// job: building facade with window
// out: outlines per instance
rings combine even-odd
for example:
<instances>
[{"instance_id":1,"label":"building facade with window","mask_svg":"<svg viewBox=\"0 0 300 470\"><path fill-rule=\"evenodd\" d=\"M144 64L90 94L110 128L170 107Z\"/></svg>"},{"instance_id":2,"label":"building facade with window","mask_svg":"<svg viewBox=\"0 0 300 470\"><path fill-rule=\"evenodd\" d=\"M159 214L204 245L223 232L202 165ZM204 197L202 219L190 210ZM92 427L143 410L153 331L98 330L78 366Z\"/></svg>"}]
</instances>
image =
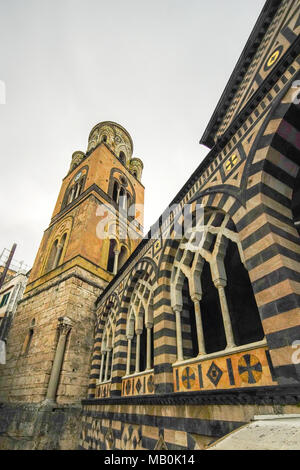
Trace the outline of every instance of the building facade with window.
<instances>
[{"instance_id":1,"label":"building facade with window","mask_svg":"<svg viewBox=\"0 0 300 470\"><path fill-rule=\"evenodd\" d=\"M14 317L18 304L22 297L28 280L28 274L26 271L20 270L18 272L9 270L6 280L2 286L0 292L0 340L5 341L7 340L8 333Z\"/></svg>"},{"instance_id":2,"label":"building facade with window","mask_svg":"<svg viewBox=\"0 0 300 470\"><path fill-rule=\"evenodd\" d=\"M122 126L110 121L98 123L90 133L87 152L74 152L68 174L64 178L50 224L45 232L8 340L8 364L0 369L0 398L3 403L0 448L120 449L124 450L161 449L201 449L261 414L298 413L300 398L300 365L295 354L295 342L300 339L300 241L299 237L300 201L299 52L300 2L292 0L268 0L265 5L201 140L211 150L178 193L147 235L143 238L143 210L144 188L141 182L143 162L133 156L133 140ZM27 439L13 439L16 426Z\"/></svg>"}]
</instances>

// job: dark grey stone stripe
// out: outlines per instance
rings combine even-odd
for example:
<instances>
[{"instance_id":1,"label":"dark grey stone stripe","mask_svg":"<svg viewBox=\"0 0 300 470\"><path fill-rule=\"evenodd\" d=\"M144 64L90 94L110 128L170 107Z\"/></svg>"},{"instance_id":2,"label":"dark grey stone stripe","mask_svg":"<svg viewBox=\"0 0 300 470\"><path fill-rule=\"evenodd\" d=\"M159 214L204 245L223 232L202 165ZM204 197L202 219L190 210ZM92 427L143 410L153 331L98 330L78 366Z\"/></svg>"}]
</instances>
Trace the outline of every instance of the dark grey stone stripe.
<instances>
[{"instance_id":1,"label":"dark grey stone stripe","mask_svg":"<svg viewBox=\"0 0 300 470\"><path fill-rule=\"evenodd\" d=\"M276 244L271 245L257 254L255 255L246 262L247 268L249 271L259 266L265 262L276 256L280 254L295 261L300 262L300 256L299 254L288 249L276 243Z\"/></svg>"},{"instance_id":2,"label":"dark grey stone stripe","mask_svg":"<svg viewBox=\"0 0 300 470\"><path fill-rule=\"evenodd\" d=\"M119 421L134 425L144 425L162 428L164 429L181 430L186 432L216 437L214 436L222 436L247 423L240 421L227 421L217 420L193 419L177 417L173 417L155 416L147 414L138 414L118 413L103 411L100 413L94 413L92 416L97 419ZM84 412L84 415L91 416L90 412Z\"/></svg>"},{"instance_id":3,"label":"dark grey stone stripe","mask_svg":"<svg viewBox=\"0 0 300 470\"><path fill-rule=\"evenodd\" d=\"M288 208L292 207L291 206L291 200L264 183L259 183L246 190L246 194L247 200L249 200L259 194L263 194L284 206Z\"/></svg>"},{"instance_id":4,"label":"dark grey stone stripe","mask_svg":"<svg viewBox=\"0 0 300 470\"><path fill-rule=\"evenodd\" d=\"M294 227L291 219L283 215L270 207L263 204L261 204L251 210L243 217L240 220L236 225L238 232L242 231L245 228L249 225L260 216L265 213L266 213L286 224Z\"/></svg>"},{"instance_id":5,"label":"dark grey stone stripe","mask_svg":"<svg viewBox=\"0 0 300 470\"><path fill-rule=\"evenodd\" d=\"M253 290L255 294L256 294L270 287L273 287L282 282L288 279L295 281L300 282L300 273L297 272L285 267L278 268L280 269L275 269L272 273L268 274L257 280L252 283Z\"/></svg>"},{"instance_id":6,"label":"dark grey stone stripe","mask_svg":"<svg viewBox=\"0 0 300 470\"><path fill-rule=\"evenodd\" d=\"M156 357L163 354L172 354L176 355L177 351L177 350L176 346L167 345L163 345L159 347L157 347L155 348L154 355Z\"/></svg>"},{"instance_id":7,"label":"dark grey stone stripe","mask_svg":"<svg viewBox=\"0 0 300 470\"><path fill-rule=\"evenodd\" d=\"M300 244L300 240L299 236L294 236L287 232L285 230L270 223L266 223L242 241L243 250L245 250L263 238L271 232L275 233L281 237L286 239L296 244Z\"/></svg>"},{"instance_id":8,"label":"dark grey stone stripe","mask_svg":"<svg viewBox=\"0 0 300 470\"><path fill-rule=\"evenodd\" d=\"M300 307L300 295L296 294L290 294L275 301L268 303L261 307L259 309L262 320L272 317L277 315Z\"/></svg>"},{"instance_id":9,"label":"dark grey stone stripe","mask_svg":"<svg viewBox=\"0 0 300 470\"><path fill-rule=\"evenodd\" d=\"M154 340L156 340L162 337L176 337L176 332L177 331L166 328L162 328L162 329L154 333ZM188 335L188 339L190 336L191 335Z\"/></svg>"},{"instance_id":10,"label":"dark grey stone stripe","mask_svg":"<svg viewBox=\"0 0 300 470\"><path fill-rule=\"evenodd\" d=\"M300 326L295 326L297 327L294 327L278 331L275 332L267 335L267 339L268 345L270 349L276 349L288 346L291 346L294 341L299 340L300 340Z\"/></svg>"},{"instance_id":11,"label":"dark grey stone stripe","mask_svg":"<svg viewBox=\"0 0 300 470\"><path fill-rule=\"evenodd\" d=\"M295 179L295 178L285 171L272 163L271 161L267 160L262 160L260 161L252 164L249 171L249 177L253 176L261 171L263 171L268 174L274 177L275 178L280 179L281 182L292 188L294 187Z\"/></svg>"},{"instance_id":12,"label":"dark grey stone stripe","mask_svg":"<svg viewBox=\"0 0 300 470\"><path fill-rule=\"evenodd\" d=\"M287 155L289 159L293 161L294 163L299 164L299 151L292 143L288 142L278 134L275 134L274 138L272 142L272 147L279 152L284 155Z\"/></svg>"},{"instance_id":13,"label":"dark grey stone stripe","mask_svg":"<svg viewBox=\"0 0 300 470\"><path fill-rule=\"evenodd\" d=\"M154 317L154 323L155 325L159 325L159 323L166 321L170 321L175 323L176 321L175 314L167 312L163 312L158 315Z\"/></svg>"},{"instance_id":14,"label":"dark grey stone stripe","mask_svg":"<svg viewBox=\"0 0 300 470\"><path fill-rule=\"evenodd\" d=\"M162 298L157 302L153 304L153 307L154 311L158 309L159 307L164 306L169 306L170 304L170 299L165 297L163 298Z\"/></svg>"},{"instance_id":15,"label":"dark grey stone stripe","mask_svg":"<svg viewBox=\"0 0 300 470\"><path fill-rule=\"evenodd\" d=\"M279 380L281 384L286 384L297 383L299 386L300 380L300 364L288 364L290 365L280 366L274 367L274 371L277 377L277 380Z\"/></svg>"}]
</instances>

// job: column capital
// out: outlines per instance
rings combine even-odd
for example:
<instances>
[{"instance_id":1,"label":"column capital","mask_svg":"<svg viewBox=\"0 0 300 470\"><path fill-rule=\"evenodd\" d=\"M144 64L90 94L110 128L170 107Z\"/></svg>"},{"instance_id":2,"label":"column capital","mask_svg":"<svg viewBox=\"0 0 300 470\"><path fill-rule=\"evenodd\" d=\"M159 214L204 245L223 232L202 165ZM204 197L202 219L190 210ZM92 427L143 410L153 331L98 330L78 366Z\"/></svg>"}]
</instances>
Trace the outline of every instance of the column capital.
<instances>
[{"instance_id":1,"label":"column capital","mask_svg":"<svg viewBox=\"0 0 300 470\"><path fill-rule=\"evenodd\" d=\"M147 329L151 329L153 326L153 322L146 322L145 325Z\"/></svg>"},{"instance_id":2,"label":"column capital","mask_svg":"<svg viewBox=\"0 0 300 470\"><path fill-rule=\"evenodd\" d=\"M137 335L141 335L143 330L141 329L136 329L136 333Z\"/></svg>"},{"instance_id":3,"label":"column capital","mask_svg":"<svg viewBox=\"0 0 300 470\"><path fill-rule=\"evenodd\" d=\"M198 294L196 293L192 295L191 294L191 298L194 303L197 302L201 301L202 297L202 294Z\"/></svg>"},{"instance_id":4,"label":"column capital","mask_svg":"<svg viewBox=\"0 0 300 470\"><path fill-rule=\"evenodd\" d=\"M222 287L222 288L226 287L227 283L227 280L219 278L213 280L215 287L218 288Z\"/></svg>"},{"instance_id":5,"label":"column capital","mask_svg":"<svg viewBox=\"0 0 300 470\"><path fill-rule=\"evenodd\" d=\"M67 317L59 317L58 320L58 328L60 332L61 335L67 335L73 326L73 322Z\"/></svg>"},{"instance_id":6,"label":"column capital","mask_svg":"<svg viewBox=\"0 0 300 470\"><path fill-rule=\"evenodd\" d=\"M182 311L182 307L183 309L182 305L174 305L176 306L172 306L172 308L175 314L176 313L181 313Z\"/></svg>"}]
</instances>

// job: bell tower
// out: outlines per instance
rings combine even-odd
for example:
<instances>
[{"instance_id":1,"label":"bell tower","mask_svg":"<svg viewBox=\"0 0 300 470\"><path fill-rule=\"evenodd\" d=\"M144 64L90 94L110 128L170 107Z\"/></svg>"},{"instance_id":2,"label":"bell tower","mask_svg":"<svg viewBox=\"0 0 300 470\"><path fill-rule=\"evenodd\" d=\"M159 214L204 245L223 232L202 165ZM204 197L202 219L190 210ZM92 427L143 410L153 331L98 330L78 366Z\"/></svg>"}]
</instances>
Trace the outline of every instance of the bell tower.
<instances>
[{"instance_id":1,"label":"bell tower","mask_svg":"<svg viewBox=\"0 0 300 470\"><path fill-rule=\"evenodd\" d=\"M106 121L95 125L89 136L87 152L74 151L67 175L63 178L61 187L49 226L45 231L31 271L24 296L19 306L8 338L7 351L7 364L1 367L0 388L0 401L67 404L79 402L86 394L88 382L95 321L94 306L96 299L133 252L143 236L143 216L144 188L141 182L143 163L139 158L133 158L133 142L128 132L117 123Z\"/></svg>"}]
</instances>

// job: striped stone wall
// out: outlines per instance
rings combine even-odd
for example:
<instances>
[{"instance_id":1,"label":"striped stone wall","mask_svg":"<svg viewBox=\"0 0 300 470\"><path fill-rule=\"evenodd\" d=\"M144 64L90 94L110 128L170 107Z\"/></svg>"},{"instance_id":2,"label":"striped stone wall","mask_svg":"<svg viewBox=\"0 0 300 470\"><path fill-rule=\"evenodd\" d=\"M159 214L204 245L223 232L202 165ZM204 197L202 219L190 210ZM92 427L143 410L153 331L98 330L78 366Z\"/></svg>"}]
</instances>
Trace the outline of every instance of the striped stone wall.
<instances>
[{"instance_id":1,"label":"striped stone wall","mask_svg":"<svg viewBox=\"0 0 300 470\"><path fill-rule=\"evenodd\" d=\"M97 327L88 398L83 401L83 416L80 449L202 449L213 441L251 420L255 414L297 413L300 401L300 365L294 362L295 341L300 341L300 239L293 219L292 206L300 164L300 106L297 98L300 58L297 54L299 43L295 38L299 20L299 4L284 1L264 38L269 50L259 49L257 56L249 67L248 82L254 72L257 80L259 62L265 68L265 58L270 64L261 81L254 86L256 99L241 125L222 143L222 134L199 171L195 172L173 201L176 205L169 220L160 219L150 239L144 240L140 248L97 300ZM262 341L177 363L176 317L171 305L171 279L174 262L181 239L176 235L184 220L182 211L188 204L188 215L195 219L197 204L207 211L220 211L228 215L236 230L242 249L242 261L248 272L265 335ZM141 376L125 378L127 351L126 327L131 296L137 281L146 271L154 284L153 304L154 320L154 370ZM99 384L100 354L103 330L113 295L117 302L113 373L110 382L105 385ZM235 101L222 125L226 133L235 126L238 101ZM185 320L183 336L185 353L191 351L190 327ZM283 46L278 55L279 67L272 70L272 55L281 40ZM246 96L246 88L250 84L245 82L242 92ZM187 318L184 304L183 317Z\"/></svg>"}]
</instances>

